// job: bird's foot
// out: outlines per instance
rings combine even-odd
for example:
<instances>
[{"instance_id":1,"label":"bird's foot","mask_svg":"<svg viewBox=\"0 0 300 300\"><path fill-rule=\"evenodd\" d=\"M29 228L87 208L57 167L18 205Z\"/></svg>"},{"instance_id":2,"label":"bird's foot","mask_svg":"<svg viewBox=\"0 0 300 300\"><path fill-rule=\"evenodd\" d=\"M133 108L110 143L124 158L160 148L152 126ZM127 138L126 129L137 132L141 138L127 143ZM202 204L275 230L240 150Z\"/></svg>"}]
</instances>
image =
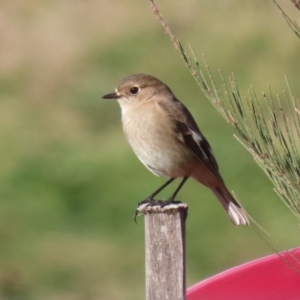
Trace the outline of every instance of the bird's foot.
<instances>
[{"instance_id":1,"label":"bird's foot","mask_svg":"<svg viewBox=\"0 0 300 300\"><path fill-rule=\"evenodd\" d=\"M137 221L136 220L139 215L139 210L140 206L145 205L146 207L148 206L152 206L156 205L157 201L152 197L149 197L144 200L138 203L138 205L134 215L134 222L137 223Z\"/></svg>"},{"instance_id":2,"label":"bird's foot","mask_svg":"<svg viewBox=\"0 0 300 300\"><path fill-rule=\"evenodd\" d=\"M160 201L156 201L157 205L158 205L162 208L163 208L169 205L180 205L178 206L182 205L184 208L184 220L188 219L187 218L188 213L188 209L187 205L183 203L180 201L178 201L171 197L171 198L167 199L169 200L164 201L158 200Z\"/></svg>"},{"instance_id":3,"label":"bird's foot","mask_svg":"<svg viewBox=\"0 0 300 300\"><path fill-rule=\"evenodd\" d=\"M154 198L150 197L138 203L138 205L134 215L134 220L136 224L137 222L136 220L139 215L139 209L140 207L145 205L145 207L151 207L155 206L164 207L173 204L178 204L182 203L181 201L177 201L172 198L172 197L165 201L161 200L155 200Z\"/></svg>"},{"instance_id":4,"label":"bird's foot","mask_svg":"<svg viewBox=\"0 0 300 300\"><path fill-rule=\"evenodd\" d=\"M167 206L171 204L179 204L183 202L179 201L174 200L176 199L171 198L169 198L169 199L165 201L159 200L156 201L155 205L160 205L158 206L163 207Z\"/></svg>"}]
</instances>

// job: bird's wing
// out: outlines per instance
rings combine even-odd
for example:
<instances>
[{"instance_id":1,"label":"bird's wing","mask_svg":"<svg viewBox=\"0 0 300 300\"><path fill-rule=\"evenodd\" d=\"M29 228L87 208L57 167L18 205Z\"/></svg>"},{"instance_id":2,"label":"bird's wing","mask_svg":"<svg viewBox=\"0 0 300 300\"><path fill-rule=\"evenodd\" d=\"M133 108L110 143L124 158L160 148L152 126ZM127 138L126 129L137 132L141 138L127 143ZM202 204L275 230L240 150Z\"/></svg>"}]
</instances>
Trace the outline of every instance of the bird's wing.
<instances>
[{"instance_id":1,"label":"bird's wing","mask_svg":"<svg viewBox=\"0 0 300 300\"><path fill-rule=\"evenodd\" d=\"M204 136L201 132L197 124L192 115L186 107L178 100L174 99L176 106L171 106L174 109L170 109L170 105L166 105L162 102L158 104L170 115L170 116L174 121L174 126L177 131L178 139L182 142L184 142L187 147L190 148L197 158L214 174L218 177L220 177L219 173L219 169L216 160L214 156L210 145Z\"/></svg>"}]
</instances>

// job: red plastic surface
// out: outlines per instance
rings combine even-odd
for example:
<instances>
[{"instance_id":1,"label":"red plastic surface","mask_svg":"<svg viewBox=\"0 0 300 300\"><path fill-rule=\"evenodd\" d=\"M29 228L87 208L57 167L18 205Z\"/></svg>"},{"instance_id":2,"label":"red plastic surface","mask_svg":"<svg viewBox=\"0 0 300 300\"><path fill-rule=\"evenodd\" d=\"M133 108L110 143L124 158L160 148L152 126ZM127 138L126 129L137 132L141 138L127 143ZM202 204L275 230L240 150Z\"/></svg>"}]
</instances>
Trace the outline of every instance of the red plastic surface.
<instances>
[{"instance_id":1,"label":"red plastic surface","mask_svg":"<svg viewBox=\"0 0 300 300\"><path fill-rule=\"evenodd\" d=\"M281 258L276 254L265 257L233 268L218 274L202 281L188 289L187 294L187 300L300 300L300 247L286 252L280 253Z\"/></svg>"}]
</instances>

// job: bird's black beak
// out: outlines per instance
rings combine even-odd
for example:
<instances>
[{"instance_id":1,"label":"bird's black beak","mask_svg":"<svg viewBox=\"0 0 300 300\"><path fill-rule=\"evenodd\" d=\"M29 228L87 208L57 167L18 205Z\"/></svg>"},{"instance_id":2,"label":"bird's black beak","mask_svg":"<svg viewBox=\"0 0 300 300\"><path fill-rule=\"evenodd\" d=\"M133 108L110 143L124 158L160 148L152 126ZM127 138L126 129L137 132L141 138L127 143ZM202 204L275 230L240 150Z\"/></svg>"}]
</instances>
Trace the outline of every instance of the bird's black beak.
<instances>
[{"instance_id":1,"label":"bird's black beak","mask_svg":"<svg viewBox=\"0 0 300 300\"><path fill-rule=\"evenodd\" d=\"M114 92L115 93L112 93L102 96L103 99L117 99L121 97L118 95Z\"/></svg>"}]
</instances>

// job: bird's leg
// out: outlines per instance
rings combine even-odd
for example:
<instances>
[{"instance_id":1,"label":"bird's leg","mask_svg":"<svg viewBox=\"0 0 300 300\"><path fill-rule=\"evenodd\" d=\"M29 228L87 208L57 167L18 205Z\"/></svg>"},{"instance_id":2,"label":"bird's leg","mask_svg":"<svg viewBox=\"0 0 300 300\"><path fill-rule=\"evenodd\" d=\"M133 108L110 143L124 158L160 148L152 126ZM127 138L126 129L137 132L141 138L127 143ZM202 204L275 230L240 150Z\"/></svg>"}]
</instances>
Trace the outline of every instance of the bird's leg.
<instances>
[{"instance_id":1,"label":"bird's leg","mask_svg":"<svg viewBox=\"0 0 300 300\"><path fill-rule=\"evenodd\" d=\"M160 201L160 205L163 207L173 203L180 203L180 201L176 201L174 200L176 196L182 187L189 177L190 176L185 176L182 180L179 185L175 191L167 201Z\"/></svg>"},{"instance_id":2,"label":"bird's leg","mask_svg":"<svg viewBox=\"0 0 300 300\"><path fill-rule=\"evenodd\" d=\"M157 202L154 199L154 197L166 187L172 182L176 179L175 178L171 178L160 187L150 195L144 200L138 203L138 207L139 206L143 204L150 203L148 204L153 205Z\"/></svg>"},{"instance_id":3,"label":"bird's leg","mask_svg":"<svg viewBox=\"0 0 300 300\"><path fill-rule=\"evenodd\" d=\"M143 204L147 204L151 206L152 206L158 203L157 202L154 198L155 196L172 182L176 179L175 178L171 178L160 187L150 195L144 200L138 203L138 208ZM136 209L134 216L134 220L136 223L136 219L138 215L138 209ZM176 197L176 194L175 195Z\"/></svg>"}]
</instances>

